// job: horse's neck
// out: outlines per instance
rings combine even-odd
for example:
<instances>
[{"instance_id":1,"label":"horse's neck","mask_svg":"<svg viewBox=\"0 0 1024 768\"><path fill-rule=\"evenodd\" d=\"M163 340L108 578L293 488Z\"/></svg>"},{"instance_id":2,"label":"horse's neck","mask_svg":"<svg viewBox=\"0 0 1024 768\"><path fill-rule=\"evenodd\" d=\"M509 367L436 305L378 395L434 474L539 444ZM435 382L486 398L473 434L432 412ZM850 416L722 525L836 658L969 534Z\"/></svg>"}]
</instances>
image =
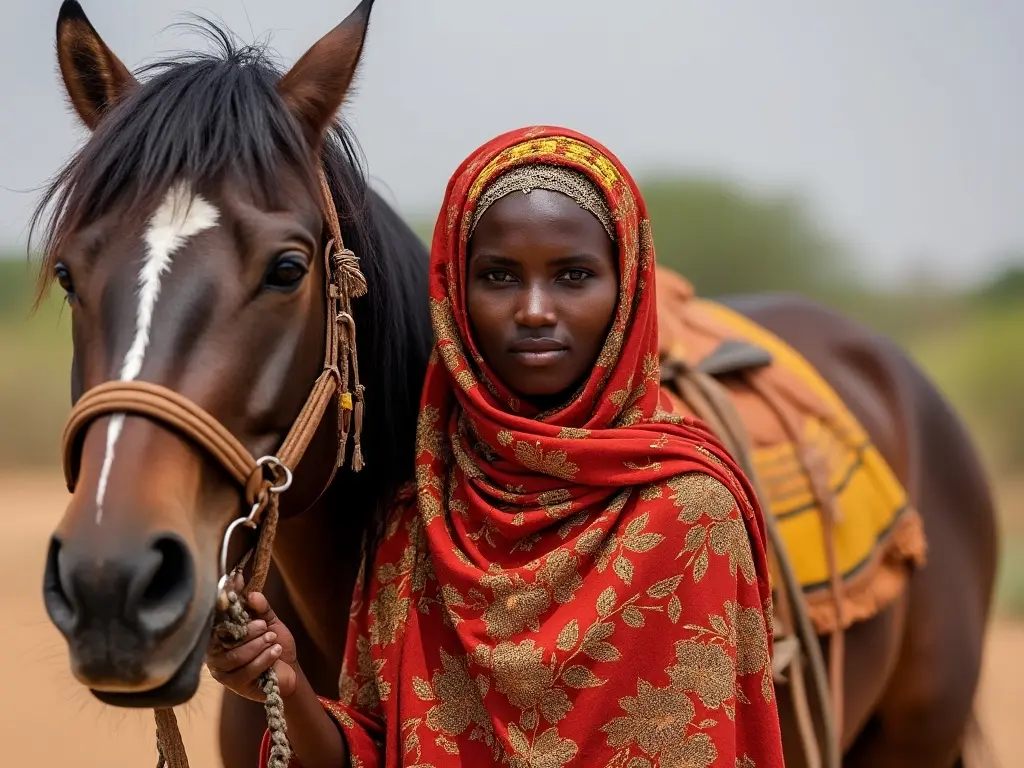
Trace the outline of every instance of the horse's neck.
<instances>
[{"instance_id":1,"label":"horse's neck","mask_svg":"<svg viewBox=\"0 0 1024 768\"><path fill-rule=\"evenodd\" d=\"M280 522L274 548L274 562L286 586L288 600L309 639L323 655L331 669L339 665L344 649L350 600L362 553L360 532L352 521L356 519L368 519L373 515L369 507L377 501L371 498L340 499L345 484L336 481L318 502L303 513Z\"/></svg>"}]
</instances>

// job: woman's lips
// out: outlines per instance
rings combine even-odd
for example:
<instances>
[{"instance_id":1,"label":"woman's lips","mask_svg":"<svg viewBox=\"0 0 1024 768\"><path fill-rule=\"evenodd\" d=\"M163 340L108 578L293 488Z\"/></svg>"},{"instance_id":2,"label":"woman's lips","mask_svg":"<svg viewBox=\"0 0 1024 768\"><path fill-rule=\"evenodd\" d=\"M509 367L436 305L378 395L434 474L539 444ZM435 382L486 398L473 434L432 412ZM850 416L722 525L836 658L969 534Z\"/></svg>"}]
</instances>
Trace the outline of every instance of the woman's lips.
<instances>
[{"instance_id":1,"label":"woman's lips","mask_svg":"<svg viewBox=\"0 0 1024 768\"><path fill-rule=\"evenodd\" d=\"M538 367L549 365L564 356L569 350L565 344L552 338L535 337L517 340L510 345L509 350L524 365Z\"/></svg>"}]
</instances>

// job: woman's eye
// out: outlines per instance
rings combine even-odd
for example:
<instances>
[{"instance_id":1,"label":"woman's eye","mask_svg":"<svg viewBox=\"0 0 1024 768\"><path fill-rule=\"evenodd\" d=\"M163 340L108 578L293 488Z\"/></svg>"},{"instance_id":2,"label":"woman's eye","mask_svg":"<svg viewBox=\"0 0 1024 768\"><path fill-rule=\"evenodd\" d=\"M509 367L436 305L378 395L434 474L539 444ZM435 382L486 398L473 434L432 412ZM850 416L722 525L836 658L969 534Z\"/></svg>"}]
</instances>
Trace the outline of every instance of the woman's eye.
<instances>
[{"instance_id":1,"label":"woman's eye","mask_svg":"<svg viewBox=\"0 0 1024 768\"><path fill-rule=\"evenodd\" d=\"M575 283L581 283L591 276L589 275L591 274L581 269L574 269L566 271L563 275L563 277L570 282Z\"/></svg>"},{"instance_id":2,"label":"woman's eye","mask_svg":"<svg viewBox=\"0 0 1024 768\"><path fill-rule=\"evenodd\" d=\"M514 276L509 272L501 270L493 270L486 273L484 276L487 281L495 283L503 283L514 282L515 280Z\"/></svg>"},{"instance_id":3,"label":"woman's eye","mask_svg":"<svg viewBox=\"0 0 1024 768\"><path fill-rule=\"evenodd\" d=\"M68 299L74 298L74 285L69 270L62 264L58 263L54 269L54 276L57 281L66 294Z\"/></svg>"},{"instance_id":4,"label":"woman's eye","mask_svg":"<svg viewBox=\"0 0 1024 768\"><path fill-rule=\"evenodd\" d=\"M304 261L296 256L286 256L279 259L273 266L267 274L264 281L266 287L279 290L287 290L296 287L306 275L308 270Z\"/></svg>"}]
</instances>

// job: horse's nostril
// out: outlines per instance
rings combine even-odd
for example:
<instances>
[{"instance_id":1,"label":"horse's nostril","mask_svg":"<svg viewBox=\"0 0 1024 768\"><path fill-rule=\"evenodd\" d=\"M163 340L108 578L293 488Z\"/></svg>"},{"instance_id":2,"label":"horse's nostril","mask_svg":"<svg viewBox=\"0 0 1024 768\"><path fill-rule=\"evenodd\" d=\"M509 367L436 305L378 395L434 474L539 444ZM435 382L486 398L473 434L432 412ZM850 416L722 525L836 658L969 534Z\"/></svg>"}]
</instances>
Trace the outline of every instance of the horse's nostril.
<instances>
[{"instance_id":1,"label":"horse's nostril","mask_svg":"<svg viewBox=\"0 0 1024 768\"><path fill-rule=\"evenodd\" d=\"M141 593L137 608L139 625L145 630L157 637L163 636L174 630L186 616L192 599L194 584L194 571L192 557L184 542L176 536L167 535L159 538L152 544L152 552L159 562L156 568L148 571L150 577Z\"/></svg>"},{"instance_id":2,"label":"horse's nostril","mask_svg":"<svg viewBox=\"0 0 1024 768\"><path fill-rule=\"evenodd\" d=\"M64 588L60 566L61 541L54 535L50 542L44 572L43 594L45 607L53 623L63 634L67 635L73 631L76 623L76 612L74 604Z\"/></svg>"}]
</instances>

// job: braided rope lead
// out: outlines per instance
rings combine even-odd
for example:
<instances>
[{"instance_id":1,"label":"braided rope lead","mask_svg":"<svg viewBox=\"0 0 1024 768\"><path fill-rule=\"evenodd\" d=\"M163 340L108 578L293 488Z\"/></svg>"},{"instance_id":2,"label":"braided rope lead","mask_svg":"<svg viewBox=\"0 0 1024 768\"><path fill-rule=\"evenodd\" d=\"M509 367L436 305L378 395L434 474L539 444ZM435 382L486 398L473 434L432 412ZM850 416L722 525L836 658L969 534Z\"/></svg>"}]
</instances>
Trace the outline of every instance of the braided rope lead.
<instances>
[{"instance_id":1,"label":"braided rope lead","mask_svg":"<svg viewBox=\"0 0 1024 768\"><path fill-rule=\"evenodd\" d=\"M284 715L284 704L280 692L279 683L275 670L270 668L260 676L259 686L266 696L264 704L271 741L271 749L267 768L287 768L291 758L291 752ZM235 644L245 637L250 619L237 593L232 591L227 593L227 610L223 621L215 630L216 641L226 645Z\"/></svg>"},{"instance_id":2,"label":"braided rope lead","mask_svg":"<svg viewBox=\"0 0 1024 768\"><path fill-rule=\"evenodd\" d=\"M157 709L155 713L158 757L157 768L189 768L188 759L181 738L173 710L169 709Z\"/></svg>"},{"instance_id":3,"label":"braided rope lead","mask_svg":"<svg viewBox=\"0 0 1024 768\"><path fill-rule=\"evenodd\" d=\"M271 739L271 750L266 768L288 768L292 753L287 736L287 730L284 714L284 705L276 672L272 667L261 675L259 685L265 696L264 706ZM172 710L157 710L157 747L158 757L157 768L188 768L188 762L182 747L179 754L174 745L182 743L177 729ZM232 590L226 594L226 609L222 614L222 620L214 629L214 641L224 646L232 646L245 638L250 618L242 604L242 599ZM161 713L168 713L169 717L161 717Z\"/></svg>"}]
</instances>

